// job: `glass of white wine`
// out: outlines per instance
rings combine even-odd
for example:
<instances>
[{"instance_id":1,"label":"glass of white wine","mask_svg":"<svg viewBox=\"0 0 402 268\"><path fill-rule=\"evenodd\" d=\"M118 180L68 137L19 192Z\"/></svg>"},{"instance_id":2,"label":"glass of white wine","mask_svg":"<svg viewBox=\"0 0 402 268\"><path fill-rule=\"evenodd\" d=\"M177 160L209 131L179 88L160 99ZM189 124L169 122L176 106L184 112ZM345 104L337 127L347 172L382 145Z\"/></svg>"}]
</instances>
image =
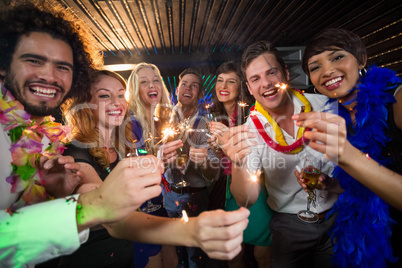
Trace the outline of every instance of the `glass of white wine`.
<instances>
[{"instance_id":1,"label":"glass of white wine","mask_svg":"<svg viewBox=\"0 0 402 268\"><path fill-rule=\"evenodd\" d=\"M316 201L316 197L315 188L318 182L319 178L321 174L321 170L322 160L309 156L305 158L304 167L302 171L302 175L305 183L307 187L308 194L307 201L307 209L299 211L297 215L300 220L307 222L312 223L318 221L318 215L310 210L311 203Z\"/></svg>"},{"instance_id":2,"label":"glass of white wine","mask_svg":"<svg viewBox=\"0 0 402 268\"><path fill-rule=\"evenodd\" d=\"M181 181L176 183L175 184L176 187L180 188L189 186L190 183L185 181L184 179L184 175L186 171L190 160L188 154L184 152L182 147L180 147L178 151L177 161L177 165L180 166L184 166L184 170L180 170L181 172Z\"/></svg>"}]
</instances>

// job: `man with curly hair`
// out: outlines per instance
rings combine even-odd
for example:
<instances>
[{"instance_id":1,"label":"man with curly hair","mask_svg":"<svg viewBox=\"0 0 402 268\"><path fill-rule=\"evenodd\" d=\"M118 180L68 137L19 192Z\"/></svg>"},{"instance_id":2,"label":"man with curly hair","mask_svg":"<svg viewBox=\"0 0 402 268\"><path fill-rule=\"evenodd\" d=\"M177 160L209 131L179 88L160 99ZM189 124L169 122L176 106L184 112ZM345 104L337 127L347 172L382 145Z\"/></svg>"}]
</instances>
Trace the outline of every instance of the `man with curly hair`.
<instances>
[{"instance_id":1,"label":"man with curly hair","mask_svg":"<svg viewBox=\"0 0 402 268\"><path fill-rule=\"evenodd\" d=\"M0 13L0 121L2 130L0 134L0 152L3 158L0 167L0 267L17 267L36 264L61 255L70 254L80 246L80 240L86 241L87 228L98 224L112 222L122 219L140 206L146 200L160 193L159 183L162 170L156 162L148 168L131 167L125 160L110 175L111 179L107 180L101 187L87 194L69 196L80 182L80 178L83 174L78 164L69 156L61 156L65 144L60 143L65 137L64 127L51 121L48 116L58 111L59 107L67 98L89 93L89 72L102 62L101 54L92 44L83 24L61 6L46 1L28 2L19 1L16 5L2 6ZM144 188L148 187L149 192L140 191L137 186L130 187L126 185L132 178L132 172L139 172L138 180L145 180ZM55 197L60 199L41 202ZM77 234L84 229L84 235ZM128 172L128 168L136 170ZM116 194L123 198L116 198Z\"/></svg>"}]
</instances>

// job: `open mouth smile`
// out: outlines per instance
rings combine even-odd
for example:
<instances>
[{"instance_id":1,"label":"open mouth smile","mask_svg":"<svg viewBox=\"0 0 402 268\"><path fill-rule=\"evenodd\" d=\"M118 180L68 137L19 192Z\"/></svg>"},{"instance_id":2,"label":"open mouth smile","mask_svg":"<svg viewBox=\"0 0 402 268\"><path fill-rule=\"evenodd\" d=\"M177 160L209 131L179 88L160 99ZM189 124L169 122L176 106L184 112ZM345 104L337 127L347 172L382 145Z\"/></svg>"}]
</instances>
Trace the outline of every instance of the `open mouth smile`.
<instances>
[{"instance_id":1,"label":"open mouth smile","mask_svg":"<svg viewBox=\"0 0 402 268\"><path fill-rule=\"evenodd\" d=\"M50 98L54 98L56 96L57 90L55 89L44 88L36 86L34 87L29 87L29 89L33 94L41 97Z\"/></svg>"},{"instance_id":2,"label":"open mouth smile","mask_svg":"<svg viewBox=\"0 0 402 268\"><path fill-rule=\"evenodd\" d=\"M158 96L158 92L156 91L152 91L148 93L148 97L152 98L156 98Z\"/></svg>"},{"instance_id":3,"label":"open mouth smile","mask_svg":"<svg viewBox=\"0 0 402 268\"><path fill-rule=\"evenodd\" d=\"M327 90L331 90L335 89L339 87L343 81L343 77L339 76L337 77L336 77L326 81L322 84Z\"/></svg>"},{"instance_id":4,"label":"open mouth smile","mask_svg":"<svg viewBox=\"0 0 402 268\"><path fill-rule=\"evenodd\" d=\"M278 92L277 88L275 88L273 89L265 92L261 95L265 98L271 98L275 96Z\"/></svg>"},{"instance_id":5,"label":"open mouth smile","mask_svg":"<svg viewBox=\"0 0 402 268\"><path fill-rule=\"evenodd\" d=\"M120 116L122 114L122 110L111 110L107 111L107 114L110 115L116 115Z\"/></svg>"}]
</instances>

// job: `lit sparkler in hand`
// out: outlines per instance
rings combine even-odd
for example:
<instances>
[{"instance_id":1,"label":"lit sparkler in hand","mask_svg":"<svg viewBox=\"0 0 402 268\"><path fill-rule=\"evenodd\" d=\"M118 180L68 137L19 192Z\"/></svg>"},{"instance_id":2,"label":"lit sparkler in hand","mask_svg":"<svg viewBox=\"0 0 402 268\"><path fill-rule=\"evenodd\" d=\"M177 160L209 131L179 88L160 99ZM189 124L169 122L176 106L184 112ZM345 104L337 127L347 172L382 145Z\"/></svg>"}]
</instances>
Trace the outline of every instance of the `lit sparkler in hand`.
<instances>
[{"instance_id":1,"label":"lit sparkler in hand","mask_svg":"<svg viewBox=\"0 0 402 268\"><path fill-rule=\"evenodd\" d=\"M161 159L162 159L164 150L164 146L169 137L173 137L178 134L174 127L168 126L162 130L162 134L163 134L161 141L158 143L162 142L161 150L160 151L160 155L158 152L158 158Z\"/></svg>"}]
</instances>

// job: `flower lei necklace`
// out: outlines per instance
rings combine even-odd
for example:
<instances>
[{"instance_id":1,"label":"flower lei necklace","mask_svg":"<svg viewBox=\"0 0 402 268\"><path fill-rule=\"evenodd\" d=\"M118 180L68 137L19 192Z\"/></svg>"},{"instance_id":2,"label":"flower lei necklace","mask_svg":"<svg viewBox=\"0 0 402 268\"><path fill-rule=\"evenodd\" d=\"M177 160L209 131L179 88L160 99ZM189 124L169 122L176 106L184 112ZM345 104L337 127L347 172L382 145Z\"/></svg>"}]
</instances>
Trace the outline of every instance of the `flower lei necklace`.
<instances>
[{"instance_id":1,"label":"flower lei necklace","mask_svg":"<svg viewBox=\"0 0 402 268\"><path fill-rule=\"evenodd\" d=\"M279 152L287 153L292 154L296 154L300 152L304 147L304 139L303 134L305 129L304 127L300 127L297 134L297 140L292 145L288 145L284 137L283 133L281 129L277 123L263 107L256 100L255 107L251 109L250 117L254 123L259 133L270 147ZM255 111L260 112L268 121L271 125L275 133L275 139L277 142L273 141L266 132ZM305 107L305 111L306 113L311 111L311 105L305 96L297 90L289 88L288 90L298 98L302 102Z\"/></svg>"},{"instance_id":2,"label":"flower lei necklace","mask_svg":"<svg viewBox=\"0 0 402 268\"><path fill-rule=\"evenodd\" d=\"M63 126L59 123L55 123L51 116L45 117L42 123L38 124L35 120L31 120L31 115L17 107L17 103L11 94L7 89L6 90L0 80L1 93L0 91L0 123L4 125L4 130L7 131L12 143L10 149L12 160L11 164L13 169L11 175L6 178L6 181L12 185L11 192L16 193L22 192L20 198L12 207L13 210L28 205L46 200L49 196L45 190L41 172L37 169L41 155L50 158L57 154L62 154L64 150L69 130L68 126ZM42 152L43 147L42 140L44 134L51 142L49 146Z\"/></svg>"}]
</instances>

